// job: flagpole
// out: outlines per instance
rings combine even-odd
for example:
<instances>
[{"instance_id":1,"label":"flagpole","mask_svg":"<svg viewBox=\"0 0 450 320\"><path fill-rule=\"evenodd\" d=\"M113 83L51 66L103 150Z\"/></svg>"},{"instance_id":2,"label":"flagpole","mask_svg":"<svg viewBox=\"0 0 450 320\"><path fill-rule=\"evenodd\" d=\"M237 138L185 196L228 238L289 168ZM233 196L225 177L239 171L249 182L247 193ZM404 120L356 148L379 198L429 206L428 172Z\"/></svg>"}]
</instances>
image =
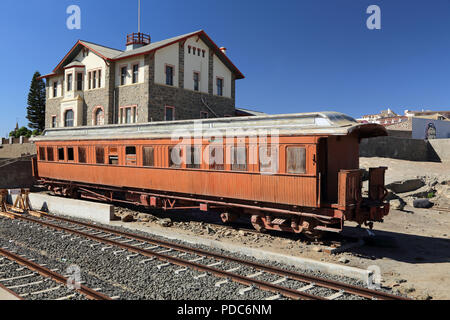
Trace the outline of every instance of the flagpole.
<instances>
[{"instance_id":1,"label":"flagpole","mask_svg":"<svg viewBox=\"0 0 450 320\"><path fill-rule=\"evenodd\" d=\"M141 4L140 0L138 0L138 31L140 34L140 14Z\"/></svg>"}]
</instances>

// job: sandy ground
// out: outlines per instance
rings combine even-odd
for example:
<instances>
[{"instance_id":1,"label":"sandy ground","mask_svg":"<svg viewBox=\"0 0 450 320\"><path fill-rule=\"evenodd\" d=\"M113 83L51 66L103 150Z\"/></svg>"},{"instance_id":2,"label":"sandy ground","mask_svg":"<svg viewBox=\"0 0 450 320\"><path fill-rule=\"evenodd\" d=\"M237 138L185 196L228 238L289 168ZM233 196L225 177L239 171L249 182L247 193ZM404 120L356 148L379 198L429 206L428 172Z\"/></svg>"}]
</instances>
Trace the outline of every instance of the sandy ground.
<instances>
[{"instance_id":1,"label":"sandy ground","mask_svg":"<svg viewBox=\"0 0 450 320\"><path fill-rule=\"evenodd\" d=\"M375 236L370 236L366 229L358 228L355 224L347 223L342 235L331 234L319 243L312 243L303 237L290 234L279 233L261 234L238 229L239 227L250 228L244 219L233 228L222 226L218 215L192 211L181 213L173 212L167 213L153 212L149 222L142 213L139 218L144 217L144 222L131 222L154 228L163 228L157 219L169 218L173 221L167 226L179 233L209 238L285 254L310 258L362 268L376 266L380 268L382 279L382 284L416 299L450 299L450 211L439 211L435 209L418 209L408 206L402 211L392 210L383 223L376 223L373 232ZM450 180L450 164L415 162L379 158L362 158L360 167L388 166L387 183L419 176L437 177L441 181L446 179ZM337 254L326 253L325 249L331 245L345 243L352 238L358 238L366 240L364 245L352 248L343 253ZM117 208L117 214L136 213L130 209Z\"/></svg>"}]
</instances>

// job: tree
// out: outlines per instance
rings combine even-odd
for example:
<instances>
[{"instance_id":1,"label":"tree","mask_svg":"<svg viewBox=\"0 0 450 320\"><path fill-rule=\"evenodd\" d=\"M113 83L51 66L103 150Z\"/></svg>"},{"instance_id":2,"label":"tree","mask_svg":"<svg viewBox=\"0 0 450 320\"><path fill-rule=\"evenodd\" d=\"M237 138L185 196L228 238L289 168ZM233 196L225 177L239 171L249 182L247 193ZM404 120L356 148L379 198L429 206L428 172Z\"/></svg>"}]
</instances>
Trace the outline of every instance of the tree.
<instances>
[{"instance_id":1,"label":"tree","mask_svg":"<svg viewBox=\"0 0 450 320\"><path fill-rule=\"evenodd\" d=\"M45 128L45 113L46 95L46 91L44 82L42 79L38 79L41 75L38 71L33 76L27 101L28 105L27 110L27 118L29 122L28 126L29 128L37 130L38 133L41 133Z\"/></svg>"},{"instance_id":2,"label":"tree","mask_svg":"<svg viewBox=\"0 0 450 320\"><path fill-rule=\"evenodd\" d=\"M17 128L13 131L11 131L9 135L10 137L19 138L22 136L29 138L33 135L36 135L37 131L33 131L33 132L25 127L23 127L19 128L21 129Z\"/></svg>"}]
</instances>

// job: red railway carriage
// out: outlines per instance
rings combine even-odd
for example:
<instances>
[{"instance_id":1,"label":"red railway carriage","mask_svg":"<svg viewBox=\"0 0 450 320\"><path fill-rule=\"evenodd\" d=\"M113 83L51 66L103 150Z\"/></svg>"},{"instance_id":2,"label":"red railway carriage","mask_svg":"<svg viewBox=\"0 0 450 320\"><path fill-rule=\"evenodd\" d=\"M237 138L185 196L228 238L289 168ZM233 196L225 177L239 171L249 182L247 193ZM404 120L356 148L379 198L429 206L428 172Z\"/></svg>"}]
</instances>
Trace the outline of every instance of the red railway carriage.
<instances>
[{"instance_id":1,"label":"red railway carriage","mask_svg":"<svg viewBox=\"0 0 450 320\"><path fill-rule=\"evenodd\" d=\"M375 124L360 124L351 118L336 112L302 114L197 120L127 125L117 125L53 129L46 130L42 137L35 138L38 156L34 165L34 172L38 179L52 191L60 195L112 202L116 201L171 210L199 208L204 211L219 211L224 222L232 221L241 215L250 215L253 226L258 230L290 231L316 237L325 231L341 232L345 220L372 226L375 221L381 222L390 209L385 200L384 175L386 168L371 168L369 175L369 197L362 197L362 173L359 167L359 143L361 139L387 135L385 128Z\"/></svg>"}]
</instances>

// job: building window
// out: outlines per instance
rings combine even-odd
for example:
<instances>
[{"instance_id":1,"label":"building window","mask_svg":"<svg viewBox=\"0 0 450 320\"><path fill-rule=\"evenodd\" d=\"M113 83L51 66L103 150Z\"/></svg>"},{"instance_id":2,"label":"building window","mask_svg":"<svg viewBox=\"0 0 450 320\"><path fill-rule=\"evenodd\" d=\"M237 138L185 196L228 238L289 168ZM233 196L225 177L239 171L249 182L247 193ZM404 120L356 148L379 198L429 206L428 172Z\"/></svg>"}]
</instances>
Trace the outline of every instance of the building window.
<instances>
[{"instance_id":1,"label":"building window","mask_svg":"<svg viewBox=\"0 0 450 320\"><path fill-rule=\"evenodd\" d=\"M201 111L200 113L200 117L201 119L205 119L209 118L209 116L208 112Z\"/></svg>"},{"instance_id":2,"label":"building window","mask_svg":"<svg viewBox=\"0 0 450 320\"><path fill-rule=\"evenodd\" d=\"M53 147L47 147L47 160L50 161L54 161L54 154Z\"/></svg>"},{"instance_id":3,"label":"building window","mask_svg":"<svg viewBox=\"0 0 450 320\"><path fill-rule=\"evenodd\" d=\"M65 127L73 127L74 125L74 114L73 110L68 110L65 112L64 123Z\"/></svg>"},{"instance_id":4,"label":"building window","mask_svg":"<svg viewBox=\"0 0 450 320\"><path fill-rule=\"evenodd\" d=\"M143 150L143 166L146 167L154 167L154 148L152 147L144 147Z\"/></svg>"},{"instance_id":5,"label":"building window","mask_svg":"<svg viewBox=\"0 0 450 320\"><path fill-rule=\"evenodd\" d=\"M77 73L77 91L82 91L83 89L83 74L81 73Z\"/></svg>"},{"instance_id":6,"label":"building window","mask_svg":"<svg viewBox=\"0 0 450 320\"><path fill-rule=\"evenodd\" d=\"M73 74L68 74L67 77L67 90L68 92L72 91L72 84L73 78Z\"/></svg>"},{"instance_id":7,"label":"building window","mask_svg":"<svg viewBox=\"0 0 450 320\"><path fill-rule=\"evenodd\" d=\"M174 67L172 66L166 65L166 85L174 86L173 85L174 71Z\"/></svg>"},{"instance_id":8,"label":"building window","mask_svg":"<svg viewBox=\"0 0 450 320\"><path fill-rule=\"evenodd\" d=\"M96 154L96 163L99 164L104 164L104 156L105 152L104 147L97 147L95 148Z\"/></svg>"},{"instance_id":9,"label":"building window","mask_svg":"<svg viewBox=\"0 0 450 320\"><path fill-rule=\"evenodd\" d=\"M65 161L65 149L63 148L58 148L58 161Z\"/></svg>"},{"instance_id":10,"label":"building window","mask_svg":"<svg viewBox=\"0 0 450 320\"><path fill-rule=\"evenodd\" d=\"M197 54L196 53L196 49L197 51L196 47L193 47L193 55Z\"/></svg>"},{"instance_id":11,"label":"building window","mask_svg":"<svg viewBox=\"0 0 450 320\"><path fill-rule=\"evenodd\" d=\"M139 66L140 65L136 64L134 65L133 66L133 73L132 82L133 84L138 82L139 76Z\"/></svg>"},{"instance_id":12,"label":"building window","mask_svg":"<svg viewBox=\"0 0 450 320\"><path fill-rule=\"evenodd\" d=\"M191 52L191 48L193 47L189 46L188 47L188 54L192 53Z\"/></svg>"},{"instance_id":13,"label":"building window","mask_svg":"<svg viewBox=\"0 0 450 320\"><path fill-rule=\"evenodd\" d=\"M125 66L121 68L121 85L125 85L126 84L127 70L127 66Z\"/></svg>"},{"instance_id":14,"label":"building window","mask_svg":"<svg viewBox=\"0 0 450 320\"><path fill-rule=\"evenodd\" d=\"M84 147L78 147L78 162L80 163L84 163L88 162L86 160L86 148Z\"/></svg>"},{"instance_id":15,"label":"building window","mask_svg":"<svg viewBox=\"0 0 450 320\"><path fill-rule=\"evenodd\" d=\"M104 125L104 113L103 109L99 107L95 112L94 117L95 115L94 121L94 125Z\"/></svg>"},{"instance_id":16,"label":"building window","mask_svg":"<svg viewBox=\"0 0 450 320\"><path fill-rule=\"evenodd\" d=\"M204 59L205 57L205 50L202 50L202 55Z\"/></svg>"},{"instance_id":17,"label":"building window","mask_svg":"<svg viewBox=\"0 0 450 320\"><path fill-rule=\"evenodd\" d=\"M287 150L287 158L286 156L287 164L287 173L296 174L302 174L306 173L306 149L302 147L288 147Z\"/></svg>"},{"instance_id":18,"label":"building window","mask_svg":"<svg viewBox=\"0 0 450 320\"><path fill-rule=\"evenodd\" d=\"M58 82L56 81L54 82L53 83L53 96L54 98L58 96Z\"/></svg>"},{"instance_id":19,"label":"building window","mask_svg":"<svg viewBox=\"0 0 450 320\"><path fill-rule=\"evenodd\" d=\"M136 123L137 121L137 107L135 106L132 106L128 107L121 107L119 113L120 111L119 118L119 123L121 124L125 124Z\"/></svg>"},{"instance_id":20,"label":"building window","mask_svg":"<svg viewBox=\"0 0 450 320\"><path fill-rule=\"evenodd\" d=\"M93 76L93 81L92 81L93 83L92 88L94 89L96 88L97 80L97 71L94 71L92 72Z\"/></svg>"},{"instance_id":21,"label":"building window","mask_svg":"<svg viewBox=\"0 0 450 320\"><path fill-rule=\"evenodd\" d=\"M200 77L200 73L196 72L193 73L194 87L194 91L199 91Z\"/></svg>"},{"instance_id":22,"label":"building window","mask_svg":"<svg viewBox=\"0 0 450 320\"><path fill-rule=\"evenodd\" d=\"M235 171L247 171L247 148L245 147L231 147L231 155L232 159L231 160L232 166L232 170Z\"/></svg>"},{"instance_id":23,"label":"building window","mask_svg":"<svg viewBox=\"0 0 450 320\"><path fill-rule=\"evenodd\" d=\"M89 90L92 89L92 72L89 72L88 75L88 88Z\"/></svg>"},{"instance_id":24,"label":"building window","mask_svg":"<svg viewBox=\"0 0 450 320\"><path fill-rule=\"evenodd\" d=\"M57 124L56 116L52 116L51 121L51 126L52 128L56 128Z\"/></svg>"},{"instance_id":25,"label":"building window","mask_svg":"<svg viewBox=\"0 0 450 320\"><path fill-rule=\"evenodd\" d=\"M101 74L101 70L98 70L98 88L101 88L102 83Z\"/></svg>"},{"instance_id":26,"label":"building window","mask_svg":"<svg viewBox=\"0 0 450 320\"><path fill-rule=\"evenodd\" d=\"M223 79L221 78L217 78L217 95L219 96L223 96Z\"/></svg>"},{"instance_id":27,"label":"building window","mask_svg":"<svg viewBox=\"0 0 450 320\"><path fill-rule=\"evenodd\" d=\"M165 121L174 121L175 119L175 108L173 107L166 106L165 109Z\"/></svg>"}]
</instances>

